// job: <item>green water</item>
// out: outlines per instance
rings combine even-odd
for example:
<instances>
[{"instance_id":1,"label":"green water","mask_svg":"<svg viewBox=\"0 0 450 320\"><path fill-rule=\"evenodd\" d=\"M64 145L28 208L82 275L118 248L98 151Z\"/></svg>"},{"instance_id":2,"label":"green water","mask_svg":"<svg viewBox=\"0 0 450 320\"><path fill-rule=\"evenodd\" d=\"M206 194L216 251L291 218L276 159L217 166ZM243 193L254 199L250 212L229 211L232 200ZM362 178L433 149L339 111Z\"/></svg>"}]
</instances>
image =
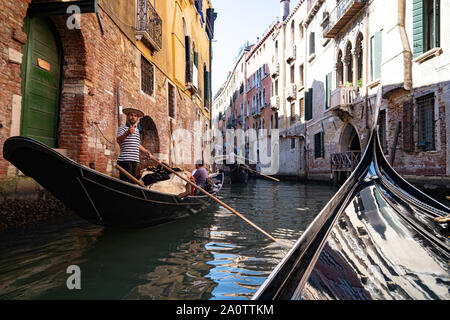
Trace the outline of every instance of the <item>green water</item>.
<instances>
[{"instance_id":1,"label":"green water","mask_svg":"<svg viewBox=\"0 0 450 320\"><path fill-rule=\"evenodd\" d=\"M61 219L36 227L12 231L0 235L0 299L190 299L249 299L290 249L279 246L222 207L216 206L209 211L161 226L138 230L109 229L92 225L75 216ZM292 182L275 183L263 180L250 180L248 185L226 185L220 195L221 199L275 237L292 243L297 240L336 191L335 187L313 184L305 185ZM69 265L78 265L81 271L81 290L68 290L66 283L69 276L66 272Z\"/></svg>"}]
</instances>

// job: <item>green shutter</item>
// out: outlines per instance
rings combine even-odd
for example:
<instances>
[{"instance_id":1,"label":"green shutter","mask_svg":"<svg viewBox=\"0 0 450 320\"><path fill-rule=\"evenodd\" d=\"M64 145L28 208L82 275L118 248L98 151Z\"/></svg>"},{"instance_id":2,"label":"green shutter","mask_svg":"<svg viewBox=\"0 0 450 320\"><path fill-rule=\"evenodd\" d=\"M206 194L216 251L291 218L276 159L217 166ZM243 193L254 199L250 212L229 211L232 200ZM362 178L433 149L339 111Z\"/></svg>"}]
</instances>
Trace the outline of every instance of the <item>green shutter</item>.
<instances>
[{"instance_id":1,"label":"green shutter","mask_svg":"<svg viewBox=\"0 0 450 320\"><path fill-rule=\"evenodd\" d=\"M313 90L311 87L305 94L305 121L308 121L312 119L312 94Z\"/></svg>"},{"instance_id":2,"label":"green shutter","mask_svg":"<svg viewBox=\"0 0 450 320\"><path fill-rule=\"evenodd\" d=\"M325 158L324 140L324 133L322 130L321 135L321 157L324 158Z\"/></svg>"},{"instance_id":3,"label":"green shutter","mask_svg":"<svg viewBox=\"0 0 450 320\"><path fill-rule=\"evenodd\" d=\"M424 21L424 0L413 0L413 53L415 58L419 56L424 53L425 42L424 33L425 28Z\"/></svg>"},{"instance_id":4,"label":"green shutter","mask_svg":"<svg viewBox=\"0 0 450 320\"><path fill-rule=\"evenodd\" d=\"M194 50L194 64L197 68L198 70L198 52L195 52Z\"/></svg>"},{"instance_id":5,"label":"green shutter","mask_svg":"<svg viewBox=\"0 0 450 320\"><path fill-rule=\"evenodd\" d=\"M382 78L381 77L381 70L382 50L382 31L380 31L374 34L374 40L374 80Z\"/></svg>"},{"instance_id":6,"label":"green shutter","mask_svg":"<svg viewBox=\"0 0 450 320\"><path fill-rule=\"evenodd\" d=\"M324 133L323 131L314 135L314 157L315 159L320 158L324 158Z\"/></svg>"}]
</instances>

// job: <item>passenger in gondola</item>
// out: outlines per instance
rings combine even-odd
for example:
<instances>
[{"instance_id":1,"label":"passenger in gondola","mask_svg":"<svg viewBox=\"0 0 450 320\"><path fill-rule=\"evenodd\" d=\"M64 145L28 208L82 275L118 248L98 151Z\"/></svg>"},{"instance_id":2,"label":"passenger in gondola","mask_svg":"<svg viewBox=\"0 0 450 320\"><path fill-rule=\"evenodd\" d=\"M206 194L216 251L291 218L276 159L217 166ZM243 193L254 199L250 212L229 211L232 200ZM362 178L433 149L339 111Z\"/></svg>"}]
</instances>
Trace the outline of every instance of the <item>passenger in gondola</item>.
<instances>
[{"instance_id":1,"label":"passenger in gondola","mask_svg":"<svg viewBox=\"0 0 450 320\"><path fill-rule=\"evenodd\" d=\"M140 161L140 152L152 159L152 154L145 148L141 144L139 131L137 127L139 118L143 118L144 113L137 109L131 108L127 108L122 111L127 117L126 124L119 127L117 137L117 141L120 146L120 153L117 164L136 178L137 172L137 165ZM120 176L121 180L133 183L130 179L128 179L121 171Z\"/></svg>"},{"instance_id":2,"label":"passenger in gondola","mask_svg":"<svg viewBox=\"0 0 450 320\"><path fill-rule=\"evenodd\" d=\"M209 176L208 172L204 166L204 165L203 161L198 161L196 164L196 170L193 176L197 185L206 190L209 184Z\"/></svg>"}]
</instances>

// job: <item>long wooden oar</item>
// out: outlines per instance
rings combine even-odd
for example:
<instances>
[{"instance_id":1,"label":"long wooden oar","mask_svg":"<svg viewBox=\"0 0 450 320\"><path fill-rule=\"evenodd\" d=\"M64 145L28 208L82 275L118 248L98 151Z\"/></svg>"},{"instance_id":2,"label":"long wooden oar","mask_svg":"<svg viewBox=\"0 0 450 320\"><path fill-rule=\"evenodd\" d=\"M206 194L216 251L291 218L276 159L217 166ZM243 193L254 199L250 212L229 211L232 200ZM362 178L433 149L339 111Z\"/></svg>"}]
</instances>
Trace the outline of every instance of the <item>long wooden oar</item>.
<instances>
[{"instance_id":1,"label":"long wooden oar","mask_svg":"<svg viewBox=\"0 0 450 320\"><path fill-rule=\"evenodd\" d=\"M248 223L249 224L256 229L261 232L272 240L278 243L280 242L268 233L249 220L241 214L229 206L219 199L215 197L205 190L184 177L183 177L169 167L155 159L156 158L151 157L151 159L155 161L169 171L174 174L178 177L197 189L212 199L217 202L231 212Z\"/></svg>"},{"instance_id":2,"label":"long wooden oar","mask_svg":"<svg viewBox=\"0 0 450 320\"><path fill-rule=\"evenodd\" d=\"M270 176L262 174L262 173L256 171L249 168L245 166L240 166L244 169L250 172L252 172L260 175L269 179L271 179L275 181L280 182L280 180Z\"/></svg>"},{"instance_id":3,"label":"long wooden oar","mask_svg":"<svg viewBox=\"0 0 450 320\"><path fill-rule=\"evenodd\" d=\"M126 176L134 182L142 187L146 188L147 187L143 183L128 172L124 169L118 165L116 165L116 168L120 171Z\"/></svg>"}]
</instances>

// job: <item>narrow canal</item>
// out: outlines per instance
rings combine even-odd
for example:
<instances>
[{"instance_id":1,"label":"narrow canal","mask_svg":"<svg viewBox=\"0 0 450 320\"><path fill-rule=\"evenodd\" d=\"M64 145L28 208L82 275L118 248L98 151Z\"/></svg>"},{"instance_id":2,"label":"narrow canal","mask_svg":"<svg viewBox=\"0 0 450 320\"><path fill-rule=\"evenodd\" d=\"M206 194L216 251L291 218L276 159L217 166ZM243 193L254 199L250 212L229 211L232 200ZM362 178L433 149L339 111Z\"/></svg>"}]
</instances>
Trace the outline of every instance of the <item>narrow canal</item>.
<instances>
[{"instance_id":1,"label":"narrow canal","mask_svg":"<svg viewBox=\"0 0 450 320\"><path fill-rule=\"evenodd\" d=\"M139 230L125 230L109 229L92 225L75 216L63 218L37 227L11 231L0 235L0 299L208 299L249 299L290 249L277 245L222 207L216 206L209 211L181 220L160 226ZM227 203L276 238L295 242L337 190L330 186L311 184L306 185L292 182L275 183L263 180L250 180L248 185L226 185L221 193L221 198ZM78 265L81 270L81 290L67 290L66 282L70 275L65 272L70 265Z\"/></svg>"}]
</instances>

